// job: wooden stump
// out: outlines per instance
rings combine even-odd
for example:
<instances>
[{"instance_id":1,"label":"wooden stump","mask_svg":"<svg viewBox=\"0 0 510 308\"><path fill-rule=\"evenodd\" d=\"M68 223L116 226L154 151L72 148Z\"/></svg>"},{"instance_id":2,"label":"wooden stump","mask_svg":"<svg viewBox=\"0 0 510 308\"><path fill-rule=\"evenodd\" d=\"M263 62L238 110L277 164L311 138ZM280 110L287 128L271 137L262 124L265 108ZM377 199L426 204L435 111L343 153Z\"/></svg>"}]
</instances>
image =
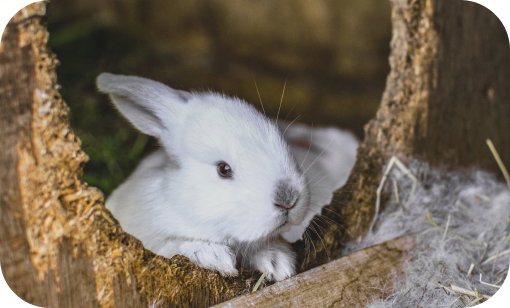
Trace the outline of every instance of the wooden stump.
<instances>
[{"instance_id":1,"label":"wooden stump","mask_svg":"<svg viewBox=\"0 0 510 308\"><path fill-rule=\"evenodd\" d=\"M447 1L435 0L391 0L393 32L389 62L391 67L381 105L376 116L365 127L365 138L358 150L357 162L346 185L336 193L331 205L324 208L322 214L337 223L340 227L317 220L324 234L323 243L315 235L316 258L306 260L303 251L304 243L296 243L296 249L301 253L302 271L330 261L329 256L339 255L345 242L364 236L374 215L376 191L381 179L383 167L393 155L398 156L404 163L416 158L428 161L433 166L461 169L475 166L501 174L485 142L487 138L492 139L503 160L510 161L510 137L507 133L510 116L510 51L506 31L497 17L484 7L475 3L458 0Z\"/></svg>"},{"instance_id":2,"label":"wooden stump","mask_svg":"<svg viewBox=\"0 0 510 308\"><path fill-rule=\"evenodd\" d=\"M38 2L22 10L10 21L2 38L0 50L0 133L4 145L0 149L0 196L1 200L0 259L6 281L18 296L34 305L56 307L145 307L153 303L171 307L204 307L229 299L244 292L252 279L251 272L245 271L242 277L226 280L215 272L198 268L186 258L177 256L169 260L147 251L137 239L123 232L116 220L104 206L103 193L82 181L82 168L88 157L80 150L80 140L73 133L66 118L68 110L57 90L55 66L59 63L47 47L48 34L43 21L46 3Z\"/></svg>"}]
</instances>

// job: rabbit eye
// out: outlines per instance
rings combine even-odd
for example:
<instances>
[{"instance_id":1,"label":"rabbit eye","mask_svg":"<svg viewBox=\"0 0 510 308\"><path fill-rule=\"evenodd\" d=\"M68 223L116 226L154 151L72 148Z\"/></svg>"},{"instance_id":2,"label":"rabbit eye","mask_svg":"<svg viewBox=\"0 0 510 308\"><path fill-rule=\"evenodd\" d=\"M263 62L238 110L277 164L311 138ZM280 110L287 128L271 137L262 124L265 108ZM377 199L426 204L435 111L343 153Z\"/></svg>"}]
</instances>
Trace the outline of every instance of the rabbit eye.
<instances>
[{"instance_id":1,"label":"rabbit eye","mask_svg":"<svg viewBox=\"0 0 510 308\"><path fill-rule=\"evenodd\" d=\"M222 162L217 163L217 169L218 175L222 178L228 178L228 179L232 178L232 173L233 173L231 168L226 162L220 161Z\"/></svg>"}]
</instances>

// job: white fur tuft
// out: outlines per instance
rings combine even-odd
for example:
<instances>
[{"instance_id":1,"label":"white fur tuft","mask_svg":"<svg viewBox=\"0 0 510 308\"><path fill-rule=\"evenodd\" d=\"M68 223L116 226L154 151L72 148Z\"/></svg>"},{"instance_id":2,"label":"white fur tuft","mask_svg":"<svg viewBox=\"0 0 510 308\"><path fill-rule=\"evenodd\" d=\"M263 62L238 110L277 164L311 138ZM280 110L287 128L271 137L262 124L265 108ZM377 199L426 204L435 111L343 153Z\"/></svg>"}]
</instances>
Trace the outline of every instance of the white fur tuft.
<instances>
[{"instance_id":1,"label":"white fur tuft","mask_svg":"<svg viewBox=\"0 0 510 308\"><path fill-rule=\"evenodd\" d=\"M471 276L467 276L471 263L463 249L480 265L485 274L481 281L495 283L507 274L498 277L499 270L508 269L510 255L499 256L496 260L484 263L487 258L509 249L510 233L508 226L508 220L510 216L510 193L491 175L485 172L475 170L466 175L456 172L447 172L430 168L427 164L414 161L409 168L413 174L417 176L424 188L418 190L410 197L412 182L399 170L394 167L387 185L387 190L391 197L388 207L380 215L373 234L369 234L361 243L349 243L342 255L411 233L419 232L410 259L404 264L405 276L394 285L394 293L385 300L379 300L371 304L369 308L404 307L464 307L457 296L439 287L437 283L449 288L451 283L468 290L478 289L481 294L492 296L498 289L480 283L480 271L475 268ZM434 222L445 229L450 214L449 232L459 235L464 239L448 234L443 241L444 232L433 226L427 218L429 211ZM400 204L396 203L392 180L396 180L398 187ZM488 247L486 253L484 247L481 242L487 243Z\"/></svg>"}]
</instances>

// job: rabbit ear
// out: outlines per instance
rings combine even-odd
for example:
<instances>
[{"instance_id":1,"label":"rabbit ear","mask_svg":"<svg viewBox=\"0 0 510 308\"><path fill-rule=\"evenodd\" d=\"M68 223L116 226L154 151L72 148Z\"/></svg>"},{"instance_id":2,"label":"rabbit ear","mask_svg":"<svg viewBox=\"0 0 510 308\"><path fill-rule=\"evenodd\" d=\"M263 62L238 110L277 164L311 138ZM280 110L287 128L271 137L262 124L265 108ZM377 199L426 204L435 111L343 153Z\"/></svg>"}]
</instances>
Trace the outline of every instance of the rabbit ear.
<instances>
[{"instance_id":1,"label":"rabbit ear","mask_svg":"<svg viewBox=\"0 0 510 308\"><path fill-rule=\"evenodd\" d=\"M137 128L144 133L155 137L161 139L163 131L173 118L178 118L183 111L184 105L191 97L191 93L183 91L175 90L161 83L144 78L132 76L116 75L108 73L103 73L97 77L97 86L99 91L110 95L112 101L118 110Z\"/></svg>"}]
</instances>

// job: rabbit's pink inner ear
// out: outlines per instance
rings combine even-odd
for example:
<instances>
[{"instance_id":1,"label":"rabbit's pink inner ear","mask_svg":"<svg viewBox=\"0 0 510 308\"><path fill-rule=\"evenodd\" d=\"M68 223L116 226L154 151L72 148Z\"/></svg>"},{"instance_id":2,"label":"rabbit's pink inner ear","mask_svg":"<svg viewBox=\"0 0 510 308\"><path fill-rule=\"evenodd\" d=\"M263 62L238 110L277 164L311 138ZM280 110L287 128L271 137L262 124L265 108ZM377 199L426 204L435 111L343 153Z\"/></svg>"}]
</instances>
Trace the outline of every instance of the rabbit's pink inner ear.
<instances>
[{"instance_id":1,"label":"rabbit's pink inner ear","mask_svg":"<svg viewBox=\"0 0 510 308\"><path fill-rule=\"evenodd\" d=\"M310 141L306 139L301 138L299 139L288 140L290 145L302 148L308 149L312 146L311 145Z\"/></svg>"}]
</instances>

